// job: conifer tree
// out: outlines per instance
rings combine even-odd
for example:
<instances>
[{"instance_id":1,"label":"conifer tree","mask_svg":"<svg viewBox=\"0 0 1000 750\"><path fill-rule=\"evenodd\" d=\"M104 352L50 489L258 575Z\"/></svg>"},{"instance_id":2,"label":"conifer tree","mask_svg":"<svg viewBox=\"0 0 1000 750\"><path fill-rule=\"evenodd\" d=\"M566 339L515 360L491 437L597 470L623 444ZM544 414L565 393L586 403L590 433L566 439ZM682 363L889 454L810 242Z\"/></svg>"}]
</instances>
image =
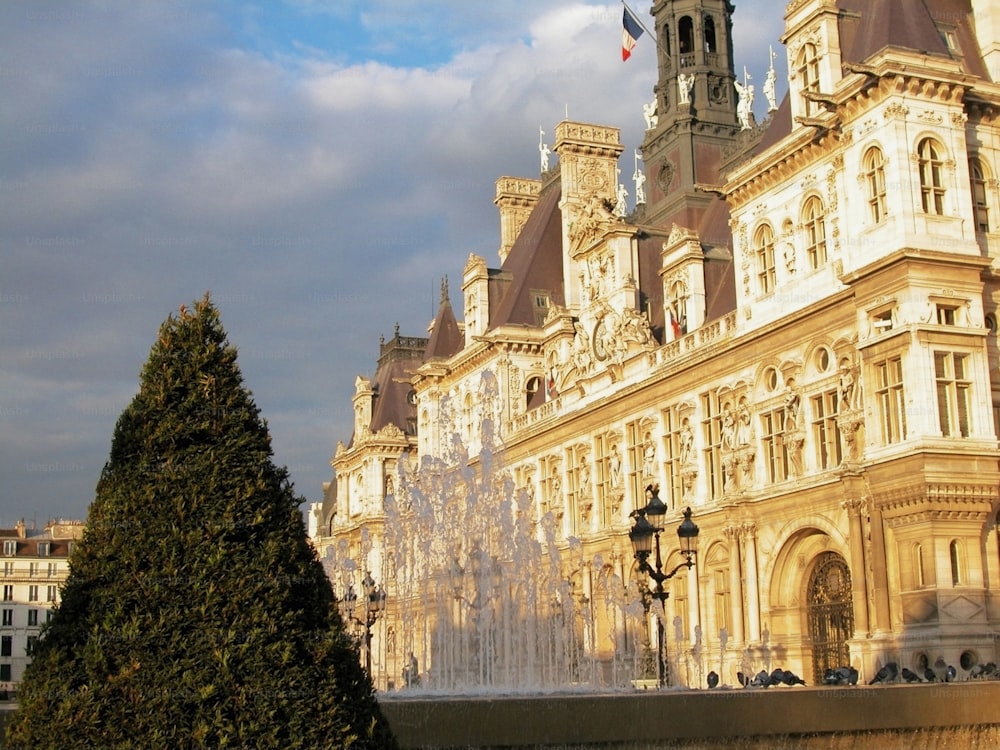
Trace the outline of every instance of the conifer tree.
<instances>
[{"instance_id":1,"label":"conifer tree","mask_svg":"<svg viewBox=\"0 0 1000 750\"><path fill-rule=\"evenodd\" d=\"M274 465L268 429L243 382L217 311L208 297L165 321L141 374L140 390L119 418L83 536L70 557L71 569L59 605L36 646L19 693L20 708L7 729L8 746L19 748L393 748L397 746L375 700L373 688L339 616L330 584L308 540L287 470Z\"/></svg>"}]
</instances>

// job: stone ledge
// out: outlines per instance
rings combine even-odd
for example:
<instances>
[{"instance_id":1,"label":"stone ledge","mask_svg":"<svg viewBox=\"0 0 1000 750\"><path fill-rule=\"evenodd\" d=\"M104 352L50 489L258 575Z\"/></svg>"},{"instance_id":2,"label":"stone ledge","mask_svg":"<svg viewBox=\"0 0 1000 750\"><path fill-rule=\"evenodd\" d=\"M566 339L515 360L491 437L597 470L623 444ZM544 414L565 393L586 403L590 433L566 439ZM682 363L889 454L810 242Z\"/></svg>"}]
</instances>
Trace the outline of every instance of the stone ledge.
<instances>
[{"instance_id":1,"label":"stone ledge","mask_svg":"<svg viewBox=\"0 0 1000 750\"><path fill-rule=\"evenodd\" d=\"M853 735L869 737L874 734L900 737L899 748L912 745L906 737L932 730L943 738L941 746L976 746L979 737L991 738L984 746L998 746L993 740L1000 742L1000 682L934 684L867 687L739 689L642 691L601 695L560 694L506 697L382 697L379 704L403 748L631 748L692 746L691 740L701 741L696 747L725 747L763 736L827 739L809 746L828 746L834 735L842 741Z\"/></svg>"}]
</instances>

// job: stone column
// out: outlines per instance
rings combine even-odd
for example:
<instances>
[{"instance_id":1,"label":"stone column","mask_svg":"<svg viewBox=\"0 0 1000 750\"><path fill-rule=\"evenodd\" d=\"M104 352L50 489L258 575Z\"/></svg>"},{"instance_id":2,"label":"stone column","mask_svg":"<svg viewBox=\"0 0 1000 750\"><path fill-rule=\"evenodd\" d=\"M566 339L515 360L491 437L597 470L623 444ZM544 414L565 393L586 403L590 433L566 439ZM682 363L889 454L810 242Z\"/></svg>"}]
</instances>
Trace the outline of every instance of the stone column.
<instances>
[{"instance_id":1,"label":"stone column","mask_svg":"<svg viewBox=\"0 0 1000 750\"><path fill-rule=\"evenodd\" d=\"M730 635L735 643L743 643L744 639L743 598L740 564L741 559L739 542L740 534L740 528L733 526L727 526L723 531L729 543L729 579L731 610L730 623Z\"/></svg>"},{"instance_id":2,"label":"stone column","mask_svg":"<svg viewBox=\"0 0 1000 750\"><path fill-rule=\"evenodd\" d=\"M761 638L760 617L760 606L758 586L758 572L756 534L757 530L755 523L744 523L741 530L746 543L746 582L747 604L748 636L748 642L759 642Z\"/></svg>"},{"instance_id":3,"label":"stone column","mask_svg":"<svg viewBox=\"0 0 1000 750\"><path fill-rule=\"evenodd\" d=\"M870 502L870 512L869 516L871 545L871 563L875 620L875 632L880 633L890 633L891 627L888 591L887 568L885 545L884 523L881 511L875 506L873 497Z\"/></svg>"},{"instance_id":4,"label":"stone column","mask_svg":"<svg viewBox=\"0 0 1000 750\"><path fill-rule=\"evenodd\" d=\"M854 639L863 640L869 636L869 621L866 567L864 549L864 539L861 512L866 502L861 498L852 498L842 502L842 506L849 514L849 539L852 592L852 602L854 617Z\"/></svg>"}]
</instances>

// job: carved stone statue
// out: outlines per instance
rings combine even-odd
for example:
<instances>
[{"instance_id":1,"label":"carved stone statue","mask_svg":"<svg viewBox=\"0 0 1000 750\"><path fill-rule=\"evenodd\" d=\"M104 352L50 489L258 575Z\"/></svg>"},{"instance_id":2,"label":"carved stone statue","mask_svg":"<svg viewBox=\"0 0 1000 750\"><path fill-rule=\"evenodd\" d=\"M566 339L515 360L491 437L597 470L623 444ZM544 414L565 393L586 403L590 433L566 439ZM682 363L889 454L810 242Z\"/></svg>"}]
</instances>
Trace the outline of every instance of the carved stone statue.
<instances>
[{"instance_id":1,"label":"carved stone statue","mask_svg":"<svg viewBox=\"0 0 1000 750\"><path fill-rule=\"evenodd\" d=\"M738 96L737 115L742 130L748 130L752 128L753 114L752 110L754 97L755 87L751 84L746 84L742 83L738 80L734 80L734 85L737 91Z\"/></svg>"},{"instance_id":2,"label":"carved stone statue","mask_svg":"<svg viewBox=\"0 0 1000 750\"><path fill-rule=\"evenodd\" d=\"M678 87L679 103L686 105L691 103L691 95L695 81L695 77L693 73L688 74L680 73L677 79Z\"/></svg>"},{"instance_id":3,"label":"carved stone statue","mask_svg":"<svg viewBox=\"0 0 1000 750\"><path fill-rule=\"evenodd\" d=\"M624 185L619 183L617 187L615 211L614 212L617 217L624 217L627 213L627 203L626 201L628 193Z\"/></svg>"},{"instance_id":4,"label":"carved stone statue","mask_svg":"<svg viewBox=\"0 0 1000 750\"><path fill-rule=\"evenodd\" d=\"M657 125L658 121L657 108L657 104L655 100L654 101L643 105L643 112L646 123L646 130L654 129Z\"/></svg>"}]
</instances>

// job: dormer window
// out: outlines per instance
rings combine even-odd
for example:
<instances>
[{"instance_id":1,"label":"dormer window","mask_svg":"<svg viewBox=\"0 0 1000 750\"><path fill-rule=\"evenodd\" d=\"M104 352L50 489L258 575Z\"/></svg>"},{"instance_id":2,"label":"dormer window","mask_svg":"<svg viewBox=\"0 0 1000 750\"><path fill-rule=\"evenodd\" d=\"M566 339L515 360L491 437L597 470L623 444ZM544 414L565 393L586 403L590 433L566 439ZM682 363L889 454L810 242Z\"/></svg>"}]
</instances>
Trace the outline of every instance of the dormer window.
<instances>
[{"instance_id":1,"label":"dormer window","mask_svg":"<svg viewBox=\"0 0 1000 750\"><path fill-rule=\"evenodd\" d=\"M819 59L816 47L813 43L807 43L802 46L796 60L796 70L799 80L800 91L804 94L808 92L819 93ZM803 97L803 113L807 116L815 115L815 104L806 97Z\"/></svg>"},{"instance_id":2,"label":"dormer window","mask_svg":"<svg viewBox=\"0 0 1000 750\"><path fill-rule=\"evenodd\" d=\"M944 214L944 192L942 172L943 168L942 147L933 138L925 138L919 143L917 151L922 207L924 213L939 215Z\"/></svg>"},{"instance_id":3,"label":"dormer window","mask_svg":"<svg viewBox=\"0 0 1000 750\"><path fill-rule=\"evenodd\" d=\"M17 549L17 540L4 540L4 544L3 551L4 556L12 556L16 555Z\"/></svg>"}]
</instances>

